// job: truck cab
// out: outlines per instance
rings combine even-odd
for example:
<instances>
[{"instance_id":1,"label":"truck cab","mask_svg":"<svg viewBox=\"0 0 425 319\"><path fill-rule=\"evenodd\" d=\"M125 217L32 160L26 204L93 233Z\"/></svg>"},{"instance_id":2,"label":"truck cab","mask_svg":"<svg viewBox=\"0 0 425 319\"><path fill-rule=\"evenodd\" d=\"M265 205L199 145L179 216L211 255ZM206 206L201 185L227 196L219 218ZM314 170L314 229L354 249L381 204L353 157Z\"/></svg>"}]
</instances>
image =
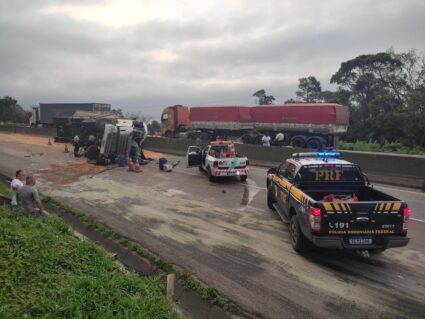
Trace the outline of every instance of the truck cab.
<instances>
[{"instance_id":1,"label":"truck cab","mask_svg":"<svg viewBox=\"0 0 425 319\"><path fill-rule=\"evenodd\" d=\"M249 172L249 162L248 158L236 154L234 145L232 142L222 141L216 141L208 145L202 149L197 146L189 146L186 157L187 159L187 166L190 167L198 166L201 171L205 171L208 175L210 181L214 181L219 177L229 177L238 176L242 182L247 179Z\"/></svg>"},{"instance_id":2,"label":"truck cab","mask_svg":"<svg viewBox=\"0 0 425 319\"><path fill-rule=\"evenodd\" d=\"M161 135L168 137L173 137L180 132L184 132L189 127L190 119L190 115L189 108L185 106L179 105L170 106L165 108L162 112L161 117L161 121L160 125Z\"/></svg>"},{"instance_id":3,"label":"truck cab","mask_svg":"<svg viewBox=\"0 0 425 319\"><path fill-rule=\"evenodd\" d=\"M312 153L297 153L285 161L278 167L270 169L267 176L267 203L269 207L277 212L283 221L290 224L290 234L294 250L302 251L312 244L319 247L328 248L360 250L366 250L377 253L389 248L405 246L410 241L407 237L407 226L410 214L410 210L405 202L370 186L367 177L358 165L342 160L340 152L314 152Z\"/></svg>"}]
</instances>

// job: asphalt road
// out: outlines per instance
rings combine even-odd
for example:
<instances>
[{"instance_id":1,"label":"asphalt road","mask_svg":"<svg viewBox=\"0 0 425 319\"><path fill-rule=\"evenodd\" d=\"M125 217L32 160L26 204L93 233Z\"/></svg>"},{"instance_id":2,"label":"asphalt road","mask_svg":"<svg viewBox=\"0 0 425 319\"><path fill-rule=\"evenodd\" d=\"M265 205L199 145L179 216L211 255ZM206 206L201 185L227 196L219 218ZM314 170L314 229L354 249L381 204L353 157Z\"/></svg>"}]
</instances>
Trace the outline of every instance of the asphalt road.
<instances>
[{"instance_id":1,"label":"asphalt road","mask_svg":"<svg viewBox=\"0 0 425 319\"><path fill-rule=\"evenodd\" d=\"M154 162L144 166L142 174L130 173L122 168L114 168L99 174L90 174L77 180L61 180L62 175L73 175L66 167L59 169L51 164L75 161L70 154L64 154L57 148L9 141L0 135L0 173L11 175L16 168L27 167L39 176L39 186L44 192L108 225L180 267L189 271L204 282L214 287L249 311L265 318L422 318L425 311L425 253L424 249L425 231L424 215L425 197L422 192L385 185L375 186L407 201L412 209L412 218L409 235L412 239L407 247L388 250L379 256L364 258L354 253L324 250L316 250L300 255L293 251L290 244L287 226L280 221L275 213L266 207L265 168L253 167L246 184L235 180L226 180L210 183L205 175L196 169L186 169L182 163L171 173L160 172ZM179 159L170 155L169 159Z\"/></svg>"}]
</instances>

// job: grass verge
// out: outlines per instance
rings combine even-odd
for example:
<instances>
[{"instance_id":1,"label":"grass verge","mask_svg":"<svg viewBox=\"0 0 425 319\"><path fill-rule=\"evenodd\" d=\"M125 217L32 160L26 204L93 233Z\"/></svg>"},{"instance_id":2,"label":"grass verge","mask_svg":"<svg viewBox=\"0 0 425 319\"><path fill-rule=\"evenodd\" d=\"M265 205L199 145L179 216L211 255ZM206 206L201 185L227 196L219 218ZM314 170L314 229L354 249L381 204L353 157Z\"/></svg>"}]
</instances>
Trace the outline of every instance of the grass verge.
<instances>
[{"instance_id":1,"label":"grass verge","mask_svg":"<svg viewBox=\"0 0 425 319\"><path fill-rule=\"evenodd\" d=\"M72 208L62 204L54 200L51 197L47 196L43 198L43 202L48 202L60 209L74 216L87 227L95 230L108 238L112 239L127 248L133 251L142 257L148 260L159 269L167 273L175 273L177 277L185 288L193 290L203 299L209 301L212 305L216 305L227 311L228 311L238 315L241 311L240 307L227 298L219 295L215 288L209 287L204 285L192 276L190 273L182 271L177 271L174 266L163 258L155 255L145 249L138 244L121 235L105 225L94 221L83 213L79 212Z\"/></svg>"},{"instance_id":2,"label":"grass verge","mask_svg":"<svg viewBox=\"0 0 425 319\"><path fill-rule=\"evenodd\" d=\"M10 197L11 195L11 191L9 187L7 187L4 183L0 183L0 195L7 196L5 197Z\"/></svg>"},{"instance_id":3,"label":"grass verge","mask_svg":"<svg viewBox=\"0 0 425 319\"><path fill-rule=\"evenodd\" d=\"M28 216L17 216L4 206L0 206L0 318L169 318L181 318L170 308L162 294L163 288L161 281L157 278L142 278L133 273L125 274L112 258L108 257L103 249L93 243L78 240L69 230L68 226L59 218L54 215L47 219Z\"/></svg>"},{"instance_id":4,"label":"grass verge","mask_svg":"<svg viewBox=\"0 0 425 319\"><path fill-rule=\"evenodd\" d=\"M338 142L338 149L345 150L349 150L369 152L397 153L398 154L423 155L425 155L425 149L417 147L415 148L409 148L398 142L390 142L386 141L382 144L375 141L370 140L368 141L357 141L354 143L352 143L341 141Z\"/></svg>"}]
</instances>

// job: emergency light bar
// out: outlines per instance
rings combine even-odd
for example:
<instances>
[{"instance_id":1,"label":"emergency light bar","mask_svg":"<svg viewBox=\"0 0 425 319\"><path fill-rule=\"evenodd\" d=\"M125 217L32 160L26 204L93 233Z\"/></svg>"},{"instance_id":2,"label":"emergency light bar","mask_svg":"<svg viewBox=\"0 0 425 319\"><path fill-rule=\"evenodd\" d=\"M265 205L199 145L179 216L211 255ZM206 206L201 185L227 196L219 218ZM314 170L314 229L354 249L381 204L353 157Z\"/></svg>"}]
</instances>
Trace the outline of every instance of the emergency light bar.
<instances>
[{"instance_id":1,"label":"emergency light bar","mask_svg":"<svg viewBox=\"0 0 425 319\"><path fill-rule=\"evenodd\" d=\"M314 152L296 153L292 154L292 157L297 158L336 158L338 159L342 157L342 154L339 152L333 152L328 151L324 152Z\"/></svg>"}]
</instances>

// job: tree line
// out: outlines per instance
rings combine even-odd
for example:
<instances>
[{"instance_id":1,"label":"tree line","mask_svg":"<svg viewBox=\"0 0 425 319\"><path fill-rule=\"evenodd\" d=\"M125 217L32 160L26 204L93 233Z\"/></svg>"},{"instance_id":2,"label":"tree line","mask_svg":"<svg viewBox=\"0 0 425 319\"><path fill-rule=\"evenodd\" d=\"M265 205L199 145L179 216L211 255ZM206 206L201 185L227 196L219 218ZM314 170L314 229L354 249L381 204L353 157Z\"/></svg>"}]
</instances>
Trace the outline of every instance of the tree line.
<instances>
[{"instance_id":1,"label":"tree line","mask_svg":"<svg viewBox=\"0 0 425 319\"><path fill-rule=\"evenodd\" d=\"M358 140L378 142L382 144L386 142L398 142L407 147L425 147L425 56L417 54L414 49L404 53L397 53L393 49L375 54L361 55L353 59L341 63L340 68L331 76L330 83L336 85L336 89L323 91L320 82L313 75L299 79L298 89L295 98L288 99L283 103L317 103L322 102L348 105L350 109L350 125L343 139L349 142L354 142ZM266 94L265 90L260 90L253 94L257 97L260 105L272 104L275 98Z\"/></svg>"},{"instance_id":2,"label":"tree line","mask_svg":"<svg viewBox=\"0 0 425 319\"><path fill-rule=\"evenodd\" d=\"M31 112L26 111L18 104L17 100L13 99L14 98L7 96L2 97L4 98L0 98L0 122L26 123L28 123L31 115Z\"/></svg>"}]
</instances>

